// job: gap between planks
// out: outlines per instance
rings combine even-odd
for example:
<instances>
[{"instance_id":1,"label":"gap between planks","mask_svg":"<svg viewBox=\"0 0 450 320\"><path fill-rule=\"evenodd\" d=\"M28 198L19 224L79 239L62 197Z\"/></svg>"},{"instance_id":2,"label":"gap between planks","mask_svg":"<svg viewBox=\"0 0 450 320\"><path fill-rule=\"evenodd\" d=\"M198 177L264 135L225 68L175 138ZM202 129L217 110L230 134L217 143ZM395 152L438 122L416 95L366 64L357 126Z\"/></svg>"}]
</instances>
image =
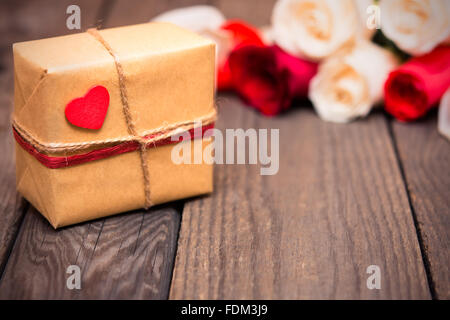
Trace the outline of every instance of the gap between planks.
<instances>
[{"instance_id":1,"label":"gap between planks","mask_svg":"<svg viewBox=\"0 0 450 320\"><path fill-rule=\"evenodd\" d=\"M432 274L430 267L429 257L428 257L424 246L424 242L418 221L417 216L411 198L410 191L407 185L405 170L399 153L398 146L398 142L393 131L393 122L394 120L390 119L390 122L388 119L388 130L392 143L400 173L404 184L404 189L407 196L408 203L414 223L418 240L420 251L423 263L427 278L428 285L430 292L431 297L434 301L437 297L435 287Z\"/></svg>"},{"instance_id":2,"label":"gap between planks","mask_svg":"<svg viewBox=\"0 0 450 320\"><path fill-rule=\"evenodd\" d=\"M323 122L309 108L295 108L281 117L267 119L246 107L234 96L225 96L219 119L218 128L280 128L280 170L277 176L260 177L258 166L219 165L215 167L215 192L210 197L187 201L184 210L170 295L174 299L430 299L430 294L416 231L384 115L376 112L365 119L345 126ZM373 264L380 265L384 281L382 290L369 290L366 286L366 268Z\"/></svg>"}]
</instances>

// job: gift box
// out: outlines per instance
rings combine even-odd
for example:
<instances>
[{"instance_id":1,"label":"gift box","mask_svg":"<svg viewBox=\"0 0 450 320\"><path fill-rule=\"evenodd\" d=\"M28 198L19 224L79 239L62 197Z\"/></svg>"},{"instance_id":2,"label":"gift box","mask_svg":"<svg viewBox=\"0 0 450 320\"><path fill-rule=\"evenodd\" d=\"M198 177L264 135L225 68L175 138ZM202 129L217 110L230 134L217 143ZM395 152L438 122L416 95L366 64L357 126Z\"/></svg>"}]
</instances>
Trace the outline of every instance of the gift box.
<instances>
[{"instance_id":1,"label":"gift box","mask_svg":"<svg viewBox=\"0 0 450 320\"><path fill-rule=\"evenodd\" d=\"M14 44L15 105L12 120L13 133L16 140L16 181L18 191L56 228L118 213L212 192L212 163L175 163L172 158L173 150L180 144L190 144L192 156L208 147L211 142L206 129L213 127L216 114L214 103L214 43L194 33L168 23L150 23L102 30L91 29L83 33ZM202 143L200 149L194 146L193 141Z\"/></svg>"}]
</instances>

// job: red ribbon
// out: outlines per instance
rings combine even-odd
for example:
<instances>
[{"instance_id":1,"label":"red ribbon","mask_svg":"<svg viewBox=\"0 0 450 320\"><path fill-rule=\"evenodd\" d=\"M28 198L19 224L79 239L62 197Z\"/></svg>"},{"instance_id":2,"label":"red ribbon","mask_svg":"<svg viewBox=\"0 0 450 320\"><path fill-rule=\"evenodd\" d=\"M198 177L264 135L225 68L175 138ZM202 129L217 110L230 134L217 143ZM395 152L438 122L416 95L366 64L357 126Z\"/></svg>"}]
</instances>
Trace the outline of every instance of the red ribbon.
<instances>
[{"instance_id":1,"label":"red ribbon","mask_svg":"<svg viewBox=\"0 0 450 320\"><path fill-rule=\"evenodd\" d=\"M13 133L16 141L22 148L37 159L41 163L45 166L52 169L67 167L106 158L117 155L138 150L140 148L140 144L136 141L124 142L114 146L97 149L86 153L68 156L55 156L55 157L46 155L40 152L28 142L23 139L17 131L13 127ZM214 123L201 127L201 136L198 131L193 128L188 131L189 135L194 139L205 137L211 135L204 133L209 129L214 128ZM152 148L181 142L185 140L183 135L180 135L178 141L172 141L171 137L166 138L155 142L148 145L148 148ZM144 138L150 139L156 137L162 133L152 134Z\"/></svg>"}]
</instances>

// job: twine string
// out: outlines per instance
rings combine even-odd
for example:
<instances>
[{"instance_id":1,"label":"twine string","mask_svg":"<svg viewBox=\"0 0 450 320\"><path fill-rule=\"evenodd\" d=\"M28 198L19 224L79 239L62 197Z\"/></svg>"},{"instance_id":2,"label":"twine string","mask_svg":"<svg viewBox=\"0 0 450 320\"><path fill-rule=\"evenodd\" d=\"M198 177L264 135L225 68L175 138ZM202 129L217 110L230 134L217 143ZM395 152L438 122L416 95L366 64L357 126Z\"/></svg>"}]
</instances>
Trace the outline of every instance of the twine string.
<instances>
[{"instance_id":1,"label":"twine string","mask_svg":"<svg viewBox=\"0 0 450 320\"><path fill-rule=\"evenodd\" d=\"M40 152L45 153L66 152L71 153L86 150L95 147L103 147L107 145L112 145L129 142L144 140L148 146L148 144L154 144L159 141L183 131L187 131L194 127L197 122L201 122L203 127L212 123L216 120L216 110L213 110L212 112L195 120L191 120L178 122L161 126L154 129L144 131L141 136L132 136L132 135L107 139L79 142L43 142L15 119L12 119L12 127L29 143Z\"/></svg>"},{"instance_id":2,"label":"twine string","mask_svg":"<svg viewBox=\"0 0 450 320\"><path fill-rule=\"evenodd\" d=\"M128 97L125 82L125 75L118 56L112 48L95 28L87 29L87 33L90 34L103 45L108 52L113 58L117 72L123 113L125 118L128 131L131 136L138 138L136 139L140 144L140 149L139 149L142 172L143 172L144 186L145 202L144 206L146 210L152 205L151 201L150 182L150 176L148 166L146 159L146 146L147 142L137 134L134 122L131 113L128 101Z\"/></svg>"}]
</instances>

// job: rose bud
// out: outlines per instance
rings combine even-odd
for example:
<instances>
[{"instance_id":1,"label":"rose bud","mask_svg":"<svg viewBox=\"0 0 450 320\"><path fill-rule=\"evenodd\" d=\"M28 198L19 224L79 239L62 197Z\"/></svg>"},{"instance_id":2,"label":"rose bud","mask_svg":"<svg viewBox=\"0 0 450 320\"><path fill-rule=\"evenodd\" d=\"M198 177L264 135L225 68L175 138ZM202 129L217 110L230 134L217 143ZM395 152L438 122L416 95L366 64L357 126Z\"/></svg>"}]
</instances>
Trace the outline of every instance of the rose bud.
<instances>
[{"instance_id":1,"label":"rose bud","mask_svg":"<svg viewBox=\"0 0 450 320\"><path fill-rule=\"evenodd\" d=\"M401 121L410 121L415 120L425 115L427 111L437 104L442 96L450 85L450 47L446 46L442 46L423 56L413 58L390 74L385 84L384 92L385 98L385 109L396 118Z\"/></svg>"},{"instance_id":2,"label":"rose bud","mask_svg":"<svg viewBox=\"0 0 450 320\"><path fill-rule=\"evenodd\" d=\"M247 45L264 46L264 43L258 30L252 26L248 24L238 20L229 20L221 26L221 30L229 33L231 38L231 45L230 43L231 50L236 50L236 49ZM226 59L220 63L217 76L218 80L218 90L228 90L233 89L234 85L233 86L232 78L227 54L227 59Z\"/></svg>"},{"instance_id":3,"label":"rose bud","mask_svg":"<svg viewBox=\"0 0 450 320\"><path fill-rule=\"evenodd\" d=\"M323 62L320 66L317 74L311 81L309 96L317 112L322 119L326 121L344 123L352 120L358 117L366 116L374 105L382 99L383 87L385 81L390 71L394 69L397 64L397 60L392 53L366 40L360 40L353 46L346 48Z\"/></svg>"},{"instance_id":4,"label":"rose bud","mask_svg":"<svg viewBox=\"0 0 450 320\"><path fill-rule=\"evenodd\" d=\"M229 61L231 73L235 89L242 96L244 100L264 114L269 116L273 116L290 107L294 98L306 97L310 80L317 71L317 64L294 57L286 53L277 46L264 47L258 46L244 46L231 53Z\"/></svg>"}]
</instances>

